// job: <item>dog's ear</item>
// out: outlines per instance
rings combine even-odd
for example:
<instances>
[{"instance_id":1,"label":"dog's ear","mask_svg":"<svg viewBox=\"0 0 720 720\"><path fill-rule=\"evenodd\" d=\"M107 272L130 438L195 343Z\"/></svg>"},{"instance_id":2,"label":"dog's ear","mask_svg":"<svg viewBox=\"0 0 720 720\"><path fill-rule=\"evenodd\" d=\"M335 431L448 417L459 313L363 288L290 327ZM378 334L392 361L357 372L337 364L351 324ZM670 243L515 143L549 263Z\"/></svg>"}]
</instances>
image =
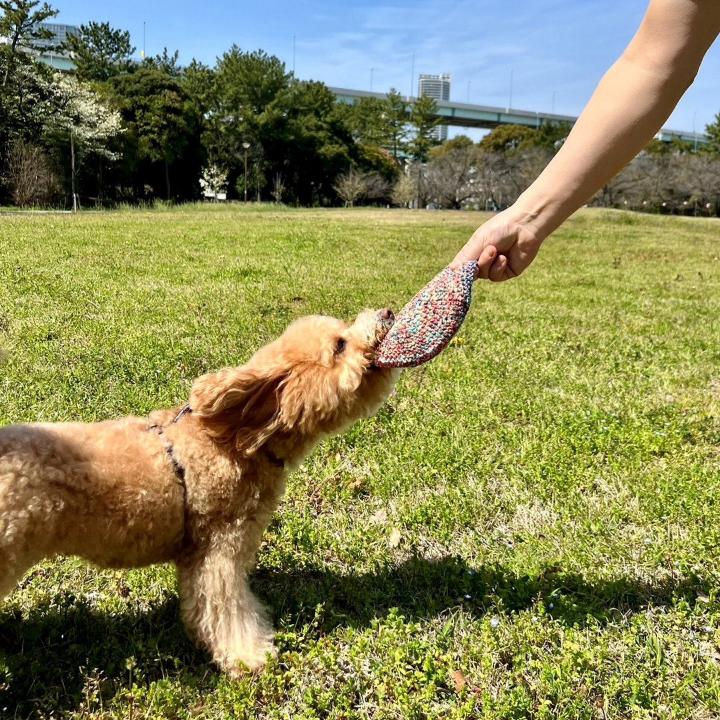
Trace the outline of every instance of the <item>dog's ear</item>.
<instances>
[{"instance_id":1,"label":"dog's ear","mask_svg":"<svg viewBox=\"0 0 720 720\"><path fill-rule=\"evenodd\" d=\"M190 406L207 431L220 442L231 445L246 454L251 454L260 448L280 427L280 398L287 373L271 368L256 369L248 365L238 368L230 368L200 377L193 384L190 396Z\"/></svg>"}]
</instances>

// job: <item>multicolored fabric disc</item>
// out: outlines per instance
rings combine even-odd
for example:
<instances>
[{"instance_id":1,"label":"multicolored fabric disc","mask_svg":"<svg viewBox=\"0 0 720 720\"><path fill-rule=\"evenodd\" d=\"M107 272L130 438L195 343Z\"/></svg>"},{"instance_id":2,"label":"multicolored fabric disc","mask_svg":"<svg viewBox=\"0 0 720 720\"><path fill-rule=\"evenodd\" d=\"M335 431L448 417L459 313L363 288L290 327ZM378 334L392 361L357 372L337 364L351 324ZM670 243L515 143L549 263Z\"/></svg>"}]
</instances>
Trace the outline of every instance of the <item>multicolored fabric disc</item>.
<instances>
[{"instance_id":1,"label":"multicolored fabric disc","mask_svg":"<svg viewBox=\"0 0 720 720\"><path fill-rule=\"evenodd\" d=\"M477 269L477 262L471 261L458 268L446 268L421 290L399 313L394 324L379 347L374 362L377 367L413 367L423 364L438 355L448 344L460 327L470 307L472 288Z\"/></svg>"}]
</instances>

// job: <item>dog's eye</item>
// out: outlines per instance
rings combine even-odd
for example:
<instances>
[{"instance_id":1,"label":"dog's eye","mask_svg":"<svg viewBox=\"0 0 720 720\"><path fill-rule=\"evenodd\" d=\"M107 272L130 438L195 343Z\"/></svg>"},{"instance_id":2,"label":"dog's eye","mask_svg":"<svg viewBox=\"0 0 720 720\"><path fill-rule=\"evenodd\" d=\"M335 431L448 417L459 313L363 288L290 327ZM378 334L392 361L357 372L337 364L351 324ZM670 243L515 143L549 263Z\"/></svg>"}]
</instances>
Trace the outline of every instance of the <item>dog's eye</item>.
<instances>
[{"instance_id":1,"label":"dog's eye","mask_svg":"<svg viewBox=\"0 0 720 720\"><path fill-rule=\"evenodd\" d=\"M343 353L346 347L347 342L346 339L341 337L337 339L334 351L335 355L339 355Z\"/></svg>"}]
</instances>

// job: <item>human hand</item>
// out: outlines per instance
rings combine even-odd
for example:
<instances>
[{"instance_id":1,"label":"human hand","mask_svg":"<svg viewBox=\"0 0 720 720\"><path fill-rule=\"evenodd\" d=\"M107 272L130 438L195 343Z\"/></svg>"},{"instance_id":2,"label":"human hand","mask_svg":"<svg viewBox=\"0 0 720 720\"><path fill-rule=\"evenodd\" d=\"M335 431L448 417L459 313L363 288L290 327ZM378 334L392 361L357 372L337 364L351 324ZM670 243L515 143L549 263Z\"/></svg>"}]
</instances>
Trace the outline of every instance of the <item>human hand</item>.
<instances>
[{"instance_id":1,"label":"human hand","mask_svg":"<svg viewBox=\"0 0 720 720\"><path fill-rule=\"evenodd\" d=\"M457 267L468 261L478 260L477 278L487 279L497 282L511 279L519 275L529 266L536 256L542 242L535 229L518 219L512 207L493 217L477 229L452 262L450 267Z\"/></svg>"}]
</instances>

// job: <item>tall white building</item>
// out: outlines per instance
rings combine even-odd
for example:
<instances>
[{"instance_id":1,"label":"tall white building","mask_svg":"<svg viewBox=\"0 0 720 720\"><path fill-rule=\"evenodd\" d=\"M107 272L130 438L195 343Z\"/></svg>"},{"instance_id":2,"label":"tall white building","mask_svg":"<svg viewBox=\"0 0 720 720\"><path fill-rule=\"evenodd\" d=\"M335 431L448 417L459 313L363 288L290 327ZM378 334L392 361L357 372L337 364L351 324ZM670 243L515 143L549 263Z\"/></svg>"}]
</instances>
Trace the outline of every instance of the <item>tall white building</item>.
<instances>
[{"instance_id":1,"label":"tall white building","mask_svg":"<svg viewBox=\"0 0 720 720\"><path fill-rule=\"evenodd\" d=\"M422 73L419 77L418 92L418 96L428 96L433 98L437 101L450 101L450 96L451 78L450 74L431 75ZM438 142L444 142L448 136L448 126L440 125L433 129L432 135Z\"/></svg>"}]
</instances>

